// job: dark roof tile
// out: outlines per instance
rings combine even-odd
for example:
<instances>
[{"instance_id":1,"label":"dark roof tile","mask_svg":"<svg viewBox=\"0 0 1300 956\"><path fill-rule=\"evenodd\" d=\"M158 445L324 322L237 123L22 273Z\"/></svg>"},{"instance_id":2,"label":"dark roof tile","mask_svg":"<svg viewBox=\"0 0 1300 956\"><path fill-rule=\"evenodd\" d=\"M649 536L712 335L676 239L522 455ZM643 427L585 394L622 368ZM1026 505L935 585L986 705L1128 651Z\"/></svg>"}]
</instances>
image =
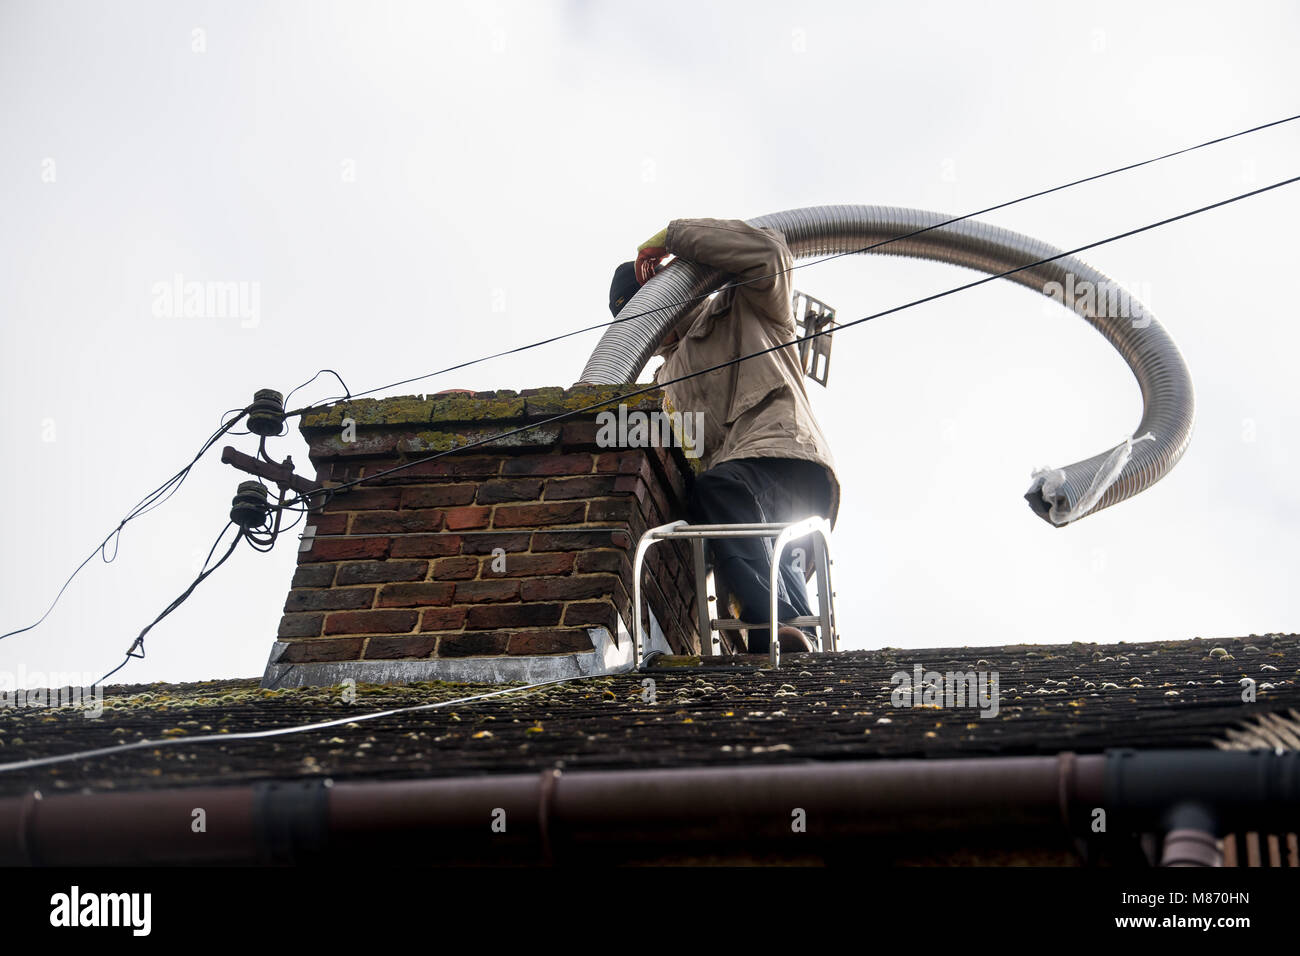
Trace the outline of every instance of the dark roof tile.
<instances>
[{"instance_id":1,"label":"dark roof tile","mask_svg":"<svg viewBox=\"0 0 1300 956\"><path fill-rule=\"evenodd\" d=\"M0 792L130 789L322 776L371 779L538 771L558 764L571 769L724 765L754 762L1084 752L1120 747L1202 747L1220 745L1229 729L1261 714L1300 708L1300 639L1294 634L1246 638L1110 645L1023 645L988 648L894 649L786 658L778 671L731 665L658 667L642 673L593 678L436 710L401 714L345 726L258 740L146 748L106 757L0 774ZM360 685L354 703L344 703L341 687L264 691L252 680L110 688L101 720L70 711L11 708L0 712L0 761L7 762L141 740L284 727L402 706L454 699L494 689L465 684ZM893 707L891 675L918 665L936 671L996 670L1001 692L997 717L981 718L976 708ZM1242 677L1256 680L1257 702L1242 702ZM655 703L643 700L646 679L654 680Z\"/></svg>"}]
</instances>

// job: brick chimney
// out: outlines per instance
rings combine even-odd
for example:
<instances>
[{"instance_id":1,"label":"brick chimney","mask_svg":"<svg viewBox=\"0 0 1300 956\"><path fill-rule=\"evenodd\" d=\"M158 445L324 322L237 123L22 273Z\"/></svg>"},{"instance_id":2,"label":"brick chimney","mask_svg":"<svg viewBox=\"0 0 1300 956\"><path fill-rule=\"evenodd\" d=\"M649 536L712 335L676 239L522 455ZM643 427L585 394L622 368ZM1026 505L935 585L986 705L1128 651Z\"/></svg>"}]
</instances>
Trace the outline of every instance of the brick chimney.
<instances>
[{"instance_id":1,"label":"brick chimney","mask_svg":"<svg viewBox=\"0 0 1300 956\"><path fill-rule=\"evenodd\" d=\"M270 687L334 684L346 680L396 683L427 680L512 681L606 672L631 662L631 564L637 540L647 528L683 517L690 466L679 447L610 447L598 438L597 409L558 423L537 425L508 439L412 466L336 494L320 513L308 516L296 570L262 685ZM618 395L626 387L582 386L357 400L304 416L300 424L319 481L328 488ZM699 653L692 556L681 541L671 541L651 549L645 585L650 646L672 653ZM662 394L654 391L628 401L627 412L659 410Z\"/></svg>"}]
</instances>

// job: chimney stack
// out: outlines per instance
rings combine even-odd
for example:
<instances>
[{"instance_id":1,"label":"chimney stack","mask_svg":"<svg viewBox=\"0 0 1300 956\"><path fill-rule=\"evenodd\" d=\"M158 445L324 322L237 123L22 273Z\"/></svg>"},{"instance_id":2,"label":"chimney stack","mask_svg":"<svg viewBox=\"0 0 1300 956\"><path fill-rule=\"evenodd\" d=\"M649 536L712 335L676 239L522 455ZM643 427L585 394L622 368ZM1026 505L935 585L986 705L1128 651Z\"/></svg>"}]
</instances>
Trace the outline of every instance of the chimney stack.
<instances>
[{"instance_id":1,"label":"chimney stack","mask_svg":"<svg viewBox=\"0 0 1300 956\"><path fill-rule=\"evenodd\" d=\"M631 661L632 558L644 530L683 517L690 468L681 448L609 439L610 430L597 427L600 410L618 411L619 386L579 386L354 400L303 417L300 424L319 482L330 488L413 461L412 466L341 491L306 519L296 570L262 685L268 687L336 684L345 681L396 683L430 680L490 682L533 680L613 670ZM699 653L692 555L681 541L652 548L647 563L648 632L657 648L672 653ZM418 460L609 398L612 404L432 461ZM662 393L650 392L628 401L625 412L658 412Z\"/></svg>"}]
</instances>

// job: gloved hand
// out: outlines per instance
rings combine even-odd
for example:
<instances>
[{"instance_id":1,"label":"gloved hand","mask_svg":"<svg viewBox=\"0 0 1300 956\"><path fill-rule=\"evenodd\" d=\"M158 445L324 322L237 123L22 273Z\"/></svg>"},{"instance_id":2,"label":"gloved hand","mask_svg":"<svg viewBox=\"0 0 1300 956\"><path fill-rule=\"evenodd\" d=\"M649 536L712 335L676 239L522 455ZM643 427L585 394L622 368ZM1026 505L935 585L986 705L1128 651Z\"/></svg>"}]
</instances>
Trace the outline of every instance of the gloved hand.
<instances>
[{"instance_id":1,"label":"gloved hand","mask_svg":"<svg viewBox=\"0 0 1300 956\"><path fill-rule=\"evenodd\" d=\"M638 246L638 255L635 266L636 276L638 283L644 285L656 273L667 253L665 248L667 227Z\"/></svg>"}]
</instances>

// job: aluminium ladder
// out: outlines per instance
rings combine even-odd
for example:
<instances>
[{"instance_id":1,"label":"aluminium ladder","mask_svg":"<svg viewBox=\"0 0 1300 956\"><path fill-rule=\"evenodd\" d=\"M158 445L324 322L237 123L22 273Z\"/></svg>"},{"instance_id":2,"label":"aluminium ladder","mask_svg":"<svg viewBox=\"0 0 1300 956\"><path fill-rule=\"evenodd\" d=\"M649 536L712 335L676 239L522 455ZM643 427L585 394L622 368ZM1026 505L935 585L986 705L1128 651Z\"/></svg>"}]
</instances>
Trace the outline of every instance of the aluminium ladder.
<instances>
[{"instance_id":1,"label":"aluminium ladder","mask_svg":"<svg viewBox=\"0 0 1300 956\"><path fill-rule=\"evenodd\" d=\"M817 641L820 651L834 651L837 643L830 572L829 522L818 515L798 521L782 523L691 525L681 520L649 529L638 542L634 563L634 600L633 659L638 670L642 667L641 649L646 645L642 619L642 574L647 553L652 546L666 540L687 539L692 542L695 569L696 603L702 656L713 656L713 631L739 631L753 626L735 619L712 619L709 613L704 545L705 540L732 537L775 537L770 575L770 664L779 668L780 652L777 630L783 623L798 627L817 626L819 634ZM818 581L818 614L779 621L777 615L780 556L792 542L809 535L813 537L814 564Z\"/></svg>"}]
</instances>

